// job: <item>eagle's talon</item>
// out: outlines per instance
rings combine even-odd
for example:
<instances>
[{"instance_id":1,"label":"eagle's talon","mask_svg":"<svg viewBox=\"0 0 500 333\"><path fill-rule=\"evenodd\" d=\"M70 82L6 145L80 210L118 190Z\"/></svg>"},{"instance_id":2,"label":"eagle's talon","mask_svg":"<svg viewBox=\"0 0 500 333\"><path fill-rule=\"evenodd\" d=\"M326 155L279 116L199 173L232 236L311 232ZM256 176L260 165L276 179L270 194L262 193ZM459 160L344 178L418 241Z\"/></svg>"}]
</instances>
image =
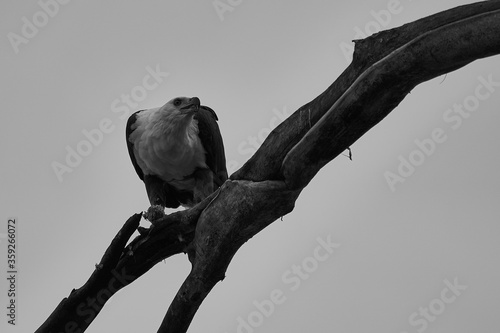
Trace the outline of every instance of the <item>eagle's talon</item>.
<instances>
[{"instance_id":1,"label":"eagle's talon","mask_svg":"<svg viewBox=\"0 0 500 333\"><path fill-rule=\"evenodd\" d=\"M150 230L150 228L147 228L140 226L137 229L138 233L143 236L148 234Z\"/></svg>"}]
</instances>

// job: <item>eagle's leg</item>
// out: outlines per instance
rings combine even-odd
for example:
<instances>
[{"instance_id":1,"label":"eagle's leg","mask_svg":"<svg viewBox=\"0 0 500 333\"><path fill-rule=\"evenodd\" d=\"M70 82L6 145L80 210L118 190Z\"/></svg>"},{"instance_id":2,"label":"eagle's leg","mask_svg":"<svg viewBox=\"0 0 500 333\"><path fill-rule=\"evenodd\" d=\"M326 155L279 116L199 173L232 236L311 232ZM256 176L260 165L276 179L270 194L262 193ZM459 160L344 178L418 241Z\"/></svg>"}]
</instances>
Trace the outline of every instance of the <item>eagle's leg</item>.
<instances>
[{"instance_id":1,"label":"eagle's leg","mask_svg":"<svg viewBox=\"0 0 500 333\"><path fill-rule=\"evenodd\" d=\"M172 187L158 177L153 175L145 175L144 180L148 196L151 206L159 205L163 207L174 208L178 208L180 204L179 197L182 201L186 199L178 192Z\"/></svg>"},{"instance_id":2,"label":"eagle's leg","mask_svg":"<svg viewBox=\"0 0 500 333\"><path fill-rule=\"evenodd\" d=\"M165 207L165 200L166 202L165 193L163 187L163 182L156 176L147 175L144 177L144 181L151 206L158 205Z\"/></svg>"},{"instance_id":3,"label":"eagle's leg","mask_svg":"<svg viewBox=\"0 0 500 333\"><path fill-rule=\"evenodd\" d=\"M213 172L209 169L200 169L195 170L194 175L195 183L193 191L193 197L194 205L202 201L207 197L215 191Z\"/></svg>"}]
</instances>

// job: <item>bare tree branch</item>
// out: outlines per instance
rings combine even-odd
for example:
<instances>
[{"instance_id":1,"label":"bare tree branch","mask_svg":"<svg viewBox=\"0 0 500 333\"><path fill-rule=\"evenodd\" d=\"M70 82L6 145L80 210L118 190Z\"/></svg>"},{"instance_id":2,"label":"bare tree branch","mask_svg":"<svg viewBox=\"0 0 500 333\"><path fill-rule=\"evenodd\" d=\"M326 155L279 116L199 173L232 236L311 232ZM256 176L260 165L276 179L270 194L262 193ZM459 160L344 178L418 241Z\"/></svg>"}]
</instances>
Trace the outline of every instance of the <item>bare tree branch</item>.
<instances>
[{"instance_id":1,"label":"bare tree branch","mask_svg":"<svg viewBox=\"0 0 500 333\"><path fill-rule=\"evenodd\" d=\"M326 126L324 134L319 129L315 132L317 137L323 137L324 145L313 144L305 156L313 163L321 161L314 169L308 169L314 173L352 144L393 110L412 88L425 81L460 68L477 59L498 54L499 40L498 31L499 27L498 12L500 5L499 1L485 1L456 8L433 15L391 30L384 31L362 40L355 41L355 50L352 63L328 89L312 101L303 106L277 127L268 137L260 148L245 165L232 175L230 179L245 179L255 181L286 178L283 168L292 167L299 171L304 165L294 167L290 155L286 163L282 163L286 156L299 141L303 140L302 144L312 138L311 134L305 135L327 112L329 118L321 122ZM307 179L312 179L311 175L302 175ZM295 155L301 156L297 147Z\"/></svg>"},{"instance_id":2,"label":"bare tree branch","mask_svg":"<svg viewBox=\"0 0 500 333\"><path fill-rule=\"evenodd\" d=\"M176 253L187 252L193 265L191 271L178 292L168 310L158 332L186 332L198 308L216 283L224 278L227 267L240 246L275 220L293 210L295 201L302 190L324 165L340 154L393 110L416 85L443 74L456 70L475 60L500 53L500 1L494 0L463 6L436 14L392 30L384 31L366 39L357 41L353 61L341 75L325 92L298 110L275 129L252 158L212 195L194 208L171 214L155 221L151 228L124 247L125 243L138 223L140 215L133 215L115 238L89 280L84 286L63 300L37 332L66 331L69 324L72 330L87 328L107 300L118 290L132 282L160 261ZM90 298L98 303L92 316L81 315Z\"/></svg>"},{"instance_id":3,"label":"bare tree branch","mask_svg":"<svg viewBox=\"0 0 500 333\"><path fill-rule=\"evenodd\" d=\"M193 239L197 221L202 211L215 195L215 193L192 209L168 215L158 220L144 233L136 238L126 247L127 242L133 233L139 226L141 214L134 214L124 225L115 237L106 251L100 263L96 265L95 271L84 285L77 290L73 290L68 297L63 299L46 321L35 332L70 332L85 331L98 314L110 297L145 273L158 262L175 254L186 252Z\"/></svg>"}]
</instances>

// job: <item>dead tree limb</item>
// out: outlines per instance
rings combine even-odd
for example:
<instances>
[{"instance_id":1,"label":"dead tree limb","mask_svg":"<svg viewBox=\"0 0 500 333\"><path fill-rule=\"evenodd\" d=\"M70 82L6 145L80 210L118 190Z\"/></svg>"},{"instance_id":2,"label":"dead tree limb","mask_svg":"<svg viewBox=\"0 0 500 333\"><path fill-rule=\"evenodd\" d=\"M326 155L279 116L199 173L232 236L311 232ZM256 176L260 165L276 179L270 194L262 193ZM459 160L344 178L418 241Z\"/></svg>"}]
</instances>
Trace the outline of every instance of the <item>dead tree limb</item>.
<instances>
[{"instance_id":1,"label":"dead tree limb","mask_svg":"<svg viewBox=\"0 0 500 333\"><path fill-rule=\"evenodd\" d=\"M478 59L500 54L500 0L493 0L462 6L427 17L398 28L381 32L363 40L357 40L352 63L328 89L315 99L302 107L277 127L268 137L255 155L216 192L194 208L166 216L154 222L152 227L125 247L125 243L138 223L140 215L132 216L116 237L88 282L63 300L37 332L84 331L113 294L146 272L158 262L176 253L189 252L192 269L169 307L158 332L186 332L198 308L216 283L224 278L227 267L240 246L275 220L293 210L295 202L301 191L324 165L340 154L392 111L416 85L438 76L458 69ZM90 307L89 300L96 306Z\"/></svg>"}]
</instances>

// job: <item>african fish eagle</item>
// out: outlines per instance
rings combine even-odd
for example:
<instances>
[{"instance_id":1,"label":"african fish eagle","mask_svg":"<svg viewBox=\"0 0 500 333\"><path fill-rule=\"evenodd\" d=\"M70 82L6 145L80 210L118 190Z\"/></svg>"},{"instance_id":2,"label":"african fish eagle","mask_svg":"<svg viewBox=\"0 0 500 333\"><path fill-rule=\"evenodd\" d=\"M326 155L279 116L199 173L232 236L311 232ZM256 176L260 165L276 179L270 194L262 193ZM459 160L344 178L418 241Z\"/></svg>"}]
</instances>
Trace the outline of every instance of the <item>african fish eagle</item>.
<instances>
[{"instance_id":1,"label":"african fish eagle","mask_svg":"<svg viewBox=\"0 0 500 333\"><path fill-rule=\"evenodd\" d=\"M175 208L180 206L191 207L204 199L219 188L228 177L227 173L223 142L217 122L217 115L210 107L200 106L199 98L178 97L171 100L161 107L137 111L128 118L126 129L126 136L128 151L134 167L139 177L145 184L148 197L151 205L160 205L164 207Z\"/></svg>"}]
</instances>

